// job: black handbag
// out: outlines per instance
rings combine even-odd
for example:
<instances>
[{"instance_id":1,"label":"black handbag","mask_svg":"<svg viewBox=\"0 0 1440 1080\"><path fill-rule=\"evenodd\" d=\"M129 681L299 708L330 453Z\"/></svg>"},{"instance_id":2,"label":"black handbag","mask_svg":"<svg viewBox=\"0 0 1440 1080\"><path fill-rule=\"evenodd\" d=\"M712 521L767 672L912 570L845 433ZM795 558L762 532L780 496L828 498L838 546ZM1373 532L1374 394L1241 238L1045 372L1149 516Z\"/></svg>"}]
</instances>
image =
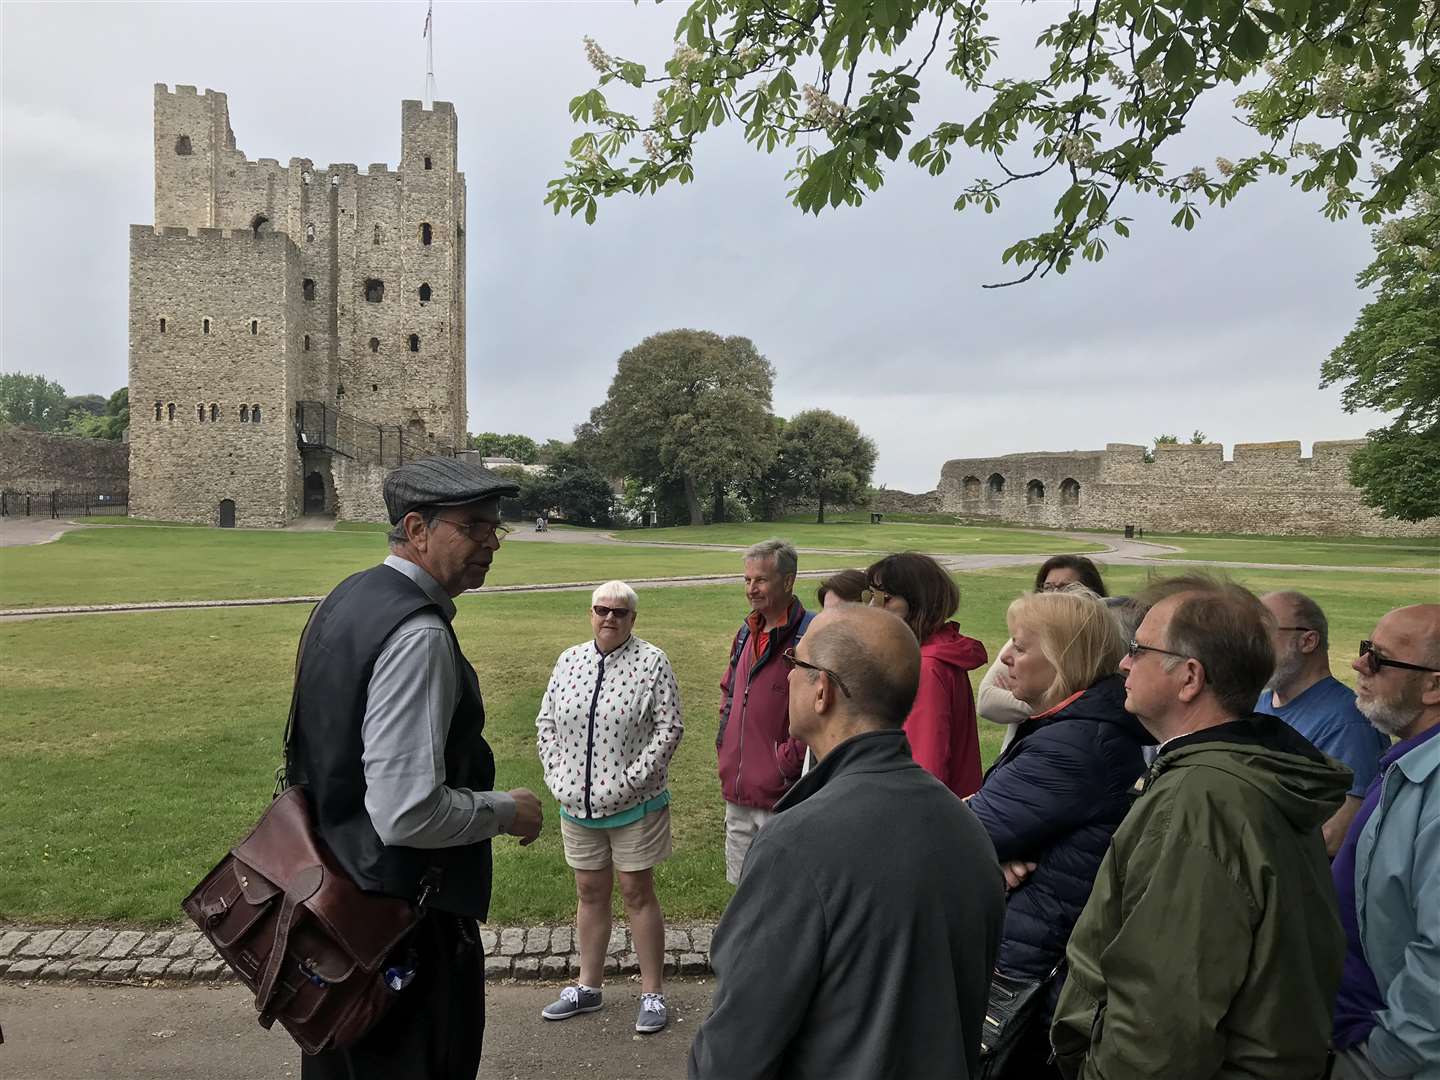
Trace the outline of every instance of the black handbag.
<instances>
[{"instance_id":1,"label":"black handbag","mask_svg":"<svg viewBox=\"0 0 1440 1080\"><path fill-rule=\"evenodd\" d=\"M1063 958L1048 975L1040 978L1023 978L1005 974L997 969L993 972L981 1035L980 1067L977 1080L990 1080L1001 1075L1014 1056L1027 1032L1040 1014L1050 986L1064 964Z\"/></svg>"}]
</instances>

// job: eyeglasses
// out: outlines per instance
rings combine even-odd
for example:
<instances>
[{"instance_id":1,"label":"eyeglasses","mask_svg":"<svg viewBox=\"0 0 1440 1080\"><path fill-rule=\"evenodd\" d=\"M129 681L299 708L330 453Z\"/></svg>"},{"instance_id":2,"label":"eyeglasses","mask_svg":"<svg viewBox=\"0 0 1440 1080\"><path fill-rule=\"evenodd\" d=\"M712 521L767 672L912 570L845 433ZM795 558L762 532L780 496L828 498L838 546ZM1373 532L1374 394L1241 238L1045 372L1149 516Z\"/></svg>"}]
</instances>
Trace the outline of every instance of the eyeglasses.
<instances>
[{"instance_id":1,"label":"eyeglasses","mask_svg":"<svg viewBox=\"0 0 1440 1080\"><path fill-rule=\"evenodd\" d=\"M464 522L438 516L435 520L450 524L466 535L474 542L482 543L493 537L499 543L512 531L508 526L495 522L484 521Z\"/></svg>"},{"instance_id":2,"label":"eyeglasses","mask_svg":"<svg viewBox=\"0 0 1440 1080\"><path fill-rule=\"evenodd\" d=\"M1190 659L1189 655L1156 647L1141 644L1133 638L1128 644L1126 650L1127 654L1131 659L1135 659L1143 652L1151 652L1186 659Z\"/></svg>"},{"instance_id":3,"label":"eyeglasses","mask_svg":"<svg viewBox=\"0 0 1440 1080\"><path fill-rule=\"evenodd\" d=\"M602 619L608 616L613 616L617 619L623 619L629 616L632 612L627 608L619 608L596 604L592 608L593 613Z\"/></svg>"},{"instance_id":4,"label":"eyeglasses","mask_svg":"<svg viewBox=\"0 0 1440 1080\"><path fill-rule=\"evenodd\" d=\"M868 587L860 592L860 603L868 605L877 604L883 608L895 594L873 587Z\"/></svg>"},{"instance_id":5,"label":"eyeglasses","mask_svg":"<svg viewBox=\"0 0 1440 1080\"><path fill-rule=\"evenodd\" d=\"M1433 668L1407 662L1398 661L1381 656L1377 653L1373 642L1369 640L1361 640L1359 650L1359 657L1365 660L1369 675L1377 675L1381 668L1386 666L1409 670L1433 673L1440 673L1440 669Z\"/></svg>"},{"instance_id":6,"label":"eyeglasses","mask_svg":"<svg viewBox=\"0 0 1440 1080\"><path fill-rule=\"evenodd\" d=\"M822 673L828 676L840 689L847 698L852 697L850 692L839 675L831 669L812 664L797 657L793 649L787 649L782 654L782 658L791 670L797 667Z\"/></svg>"}]
</instances>

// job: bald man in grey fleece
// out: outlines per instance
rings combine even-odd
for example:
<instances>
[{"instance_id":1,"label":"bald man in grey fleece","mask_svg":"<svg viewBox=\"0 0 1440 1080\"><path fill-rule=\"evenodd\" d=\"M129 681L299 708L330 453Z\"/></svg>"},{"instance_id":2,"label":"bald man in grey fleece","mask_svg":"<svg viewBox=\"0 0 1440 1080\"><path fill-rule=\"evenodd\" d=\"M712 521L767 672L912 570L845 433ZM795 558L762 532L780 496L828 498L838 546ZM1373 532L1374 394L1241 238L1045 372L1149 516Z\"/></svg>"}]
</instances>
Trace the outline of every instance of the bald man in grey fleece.
<instances>
[{"instance_id":1,"label":"bald man in grey fleece","mask_svg":"<svg viewBox=\"0 0 1440 1080\"><path fill-rule=\"evenodd\" d=\"M919 646L903 622L884 610L847 604L821 613L795 650L788 653L790 731L813 751L819 763L776 805L777 815L758 835L746 861L739 887L714 934L711 959L718 978L711 1011L692 1045L689 1074L693 1078L947 1077L959 1080L975 1075L984 1010L1003 919L1003 885L993 845L967 806L913 760L902 728L919 684Z\"/></svg>"}]
</instances>

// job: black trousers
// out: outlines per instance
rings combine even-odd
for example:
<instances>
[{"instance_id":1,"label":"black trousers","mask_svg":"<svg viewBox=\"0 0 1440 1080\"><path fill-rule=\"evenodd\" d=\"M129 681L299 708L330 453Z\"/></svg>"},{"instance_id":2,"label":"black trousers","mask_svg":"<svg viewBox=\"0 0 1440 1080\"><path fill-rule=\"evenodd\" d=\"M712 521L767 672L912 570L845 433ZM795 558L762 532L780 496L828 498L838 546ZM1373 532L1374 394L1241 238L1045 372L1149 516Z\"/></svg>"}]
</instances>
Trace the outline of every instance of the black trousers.
<instances>
[{"instance_id":1,"label":"black trousers","mask_svg":"<svg viewBox=\"0 0 1440 1080\"><path fill-rule=\"evenodd\" d=\"M302 1057L301 1080L474 1080L478 1072L484 1031L484 959L475 920L432 911L420 923L412 936L417 960L415 977L380 1023L353 1047Z\"/></svg>"}]
</instances>

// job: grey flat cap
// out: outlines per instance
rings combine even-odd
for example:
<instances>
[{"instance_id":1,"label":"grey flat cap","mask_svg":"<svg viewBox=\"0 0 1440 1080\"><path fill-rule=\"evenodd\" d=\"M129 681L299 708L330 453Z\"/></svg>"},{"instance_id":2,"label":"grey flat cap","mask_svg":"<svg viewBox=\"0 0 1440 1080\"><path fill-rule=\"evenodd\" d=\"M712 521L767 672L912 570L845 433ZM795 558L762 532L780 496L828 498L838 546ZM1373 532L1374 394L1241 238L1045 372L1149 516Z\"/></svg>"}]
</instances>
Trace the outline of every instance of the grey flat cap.
<instances>
[{"instance_id":1,"label":"grey flat cap","mask_svg":"<svg viewBox=\"0 0 1440 1080\"><path fill-rule=\"evenodd\" d=\"M459 505L500 497L516 497L520 492L517 484L482 467L449 457L428 457L411 462L394 469L385 477L383 494L391 525L396 524L409 512L425 506L446 506Z\"/></svg>"}]
</instances>

